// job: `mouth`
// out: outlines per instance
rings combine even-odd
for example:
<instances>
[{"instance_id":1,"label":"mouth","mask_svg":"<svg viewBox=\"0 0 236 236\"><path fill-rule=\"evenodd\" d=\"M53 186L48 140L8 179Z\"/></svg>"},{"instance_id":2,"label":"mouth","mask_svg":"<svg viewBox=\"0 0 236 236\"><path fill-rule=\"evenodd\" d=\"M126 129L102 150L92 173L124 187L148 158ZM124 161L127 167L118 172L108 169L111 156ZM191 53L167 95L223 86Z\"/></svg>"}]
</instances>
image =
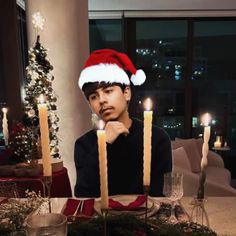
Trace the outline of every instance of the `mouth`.
<instances>
[{"instance_id":1,"label":"mouth","mask_svg":"<svg viewBox=\"0 0 236 236\"><path fill-rule=\"evenodd\" d=\"M103 115L111 112L113 109L112 107L104 107L106 108L101 108L99 112L100 115Z\"/></svg>"}]
</instances>

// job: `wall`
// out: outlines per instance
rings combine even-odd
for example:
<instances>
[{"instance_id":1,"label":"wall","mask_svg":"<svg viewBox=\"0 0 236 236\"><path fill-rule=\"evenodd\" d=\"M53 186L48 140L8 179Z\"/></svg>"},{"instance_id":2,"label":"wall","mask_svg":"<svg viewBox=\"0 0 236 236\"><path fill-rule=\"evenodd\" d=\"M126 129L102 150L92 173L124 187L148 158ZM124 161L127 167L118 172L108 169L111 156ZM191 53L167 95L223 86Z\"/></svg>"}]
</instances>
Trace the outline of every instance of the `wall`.
<instances>
[{"instance_id":1,"label":"wall","mask_svg":"<svg viewBox=\"0 0 236 236\"><path fill-rule=\"evenodd\" d=\"M57 108L58 106L59 126L60 152L65 166L67 166L72 188L74 188L76 176L74 161L74 144L76 139L91 127L90 116L90 111L86 102L78 86L78 77L82 67L89 53L88 34L88 10L87 1L79 0L46 0L28 0L26 5L27 21L27 26L29 45L32 46L35 41L35 31L32 25L32 14L39 11L45 19L45 26L43 31L40 31L40 37L42 45L49 50L48 57L54 68L52 72L55 78L53 82L53 88L58 96Z\"/></svg>"}]
</instances>

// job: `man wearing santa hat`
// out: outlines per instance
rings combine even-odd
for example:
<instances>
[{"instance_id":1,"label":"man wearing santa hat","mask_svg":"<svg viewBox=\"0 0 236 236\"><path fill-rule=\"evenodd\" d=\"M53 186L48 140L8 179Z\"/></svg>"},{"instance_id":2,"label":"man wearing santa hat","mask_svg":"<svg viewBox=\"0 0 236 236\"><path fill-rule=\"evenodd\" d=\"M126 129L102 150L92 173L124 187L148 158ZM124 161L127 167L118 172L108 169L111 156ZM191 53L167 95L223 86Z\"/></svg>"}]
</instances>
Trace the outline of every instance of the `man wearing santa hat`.
<instances>
[{"instance_id":1,"label":"man wearing santa hat","mask_svg":"<svg viewBox=\"0 0 236 236\"><path fill-rule=\"evenodd\" d=\"M107 145L108 185L109 195L122 194L143 194L143 122L129 116L128 110L128 106L131 96L130 81L134 86L141 85L146 79L145 73L141 70L137 70L127 55L110 49L101 49L93 52L87 60L79 78L79 85L87 99L92 110L97 116L105 122L106 140ZM100 197L99 169L98 150L96 130L93 129L78 139L75 144L75 161L77 176L77 181L75 187L75 196L80 197ZM169 137L163 129L153 126L152 131L152 150L151 171L150 196L161 196L163 187L163 174L172 170L172 165L171 146ZM126 71L132 74L130 80Z\"/></svg>"}]
</instances>

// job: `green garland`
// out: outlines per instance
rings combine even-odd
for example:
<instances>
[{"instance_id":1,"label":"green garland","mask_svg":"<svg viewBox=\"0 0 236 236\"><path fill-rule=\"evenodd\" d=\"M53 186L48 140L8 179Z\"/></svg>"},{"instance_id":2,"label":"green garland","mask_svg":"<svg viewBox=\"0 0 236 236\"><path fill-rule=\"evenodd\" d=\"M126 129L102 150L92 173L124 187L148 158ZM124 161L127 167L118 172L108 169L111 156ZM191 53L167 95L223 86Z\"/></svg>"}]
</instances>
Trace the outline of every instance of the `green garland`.
<instances>
[{"instance_id":1,"label":"green garland","mask_svg":"<svg viewBox=\"0 0 236 236\"><path fill-rule=\"evenodd\" d=\"M138 219L134 216L130 215L121 215L119 216L107 216L107 235L110 236L217 236L217 234L208 228L194 223L189 223L185 222L179 223L175 225L170 225L156 219L148 220L147 227L142 219ZM68 225L68 236L103 236L104 234L103 230L104 222L102 217L98 217L89 221L81 221L74 223Z\"/></svg>"}]
</instances>

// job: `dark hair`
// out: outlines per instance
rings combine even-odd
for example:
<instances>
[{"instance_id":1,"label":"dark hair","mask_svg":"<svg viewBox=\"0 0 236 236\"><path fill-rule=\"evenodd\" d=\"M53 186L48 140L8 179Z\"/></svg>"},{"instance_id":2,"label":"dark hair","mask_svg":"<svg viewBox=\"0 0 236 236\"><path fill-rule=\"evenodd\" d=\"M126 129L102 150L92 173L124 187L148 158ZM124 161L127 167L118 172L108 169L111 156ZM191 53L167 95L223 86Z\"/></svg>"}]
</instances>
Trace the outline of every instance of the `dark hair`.
<instances>
[{"instance_id":1,"label":"dark hair","mask_svg":"<svg viewBox=\"0 0 236 236\"><path fill-rule=\"evenodd\" d=\"M97 89L102 88L106 88L111 86L115 86L115 85L120 87L123 93L125 89L128 85L123 84L119 83L115 83L99 82L90 82L85 84L84 84L82 88L82 92L83 91L85 96L87 99L88 100L90 95L96 91Z\"/></svg>"}]
</instances>

